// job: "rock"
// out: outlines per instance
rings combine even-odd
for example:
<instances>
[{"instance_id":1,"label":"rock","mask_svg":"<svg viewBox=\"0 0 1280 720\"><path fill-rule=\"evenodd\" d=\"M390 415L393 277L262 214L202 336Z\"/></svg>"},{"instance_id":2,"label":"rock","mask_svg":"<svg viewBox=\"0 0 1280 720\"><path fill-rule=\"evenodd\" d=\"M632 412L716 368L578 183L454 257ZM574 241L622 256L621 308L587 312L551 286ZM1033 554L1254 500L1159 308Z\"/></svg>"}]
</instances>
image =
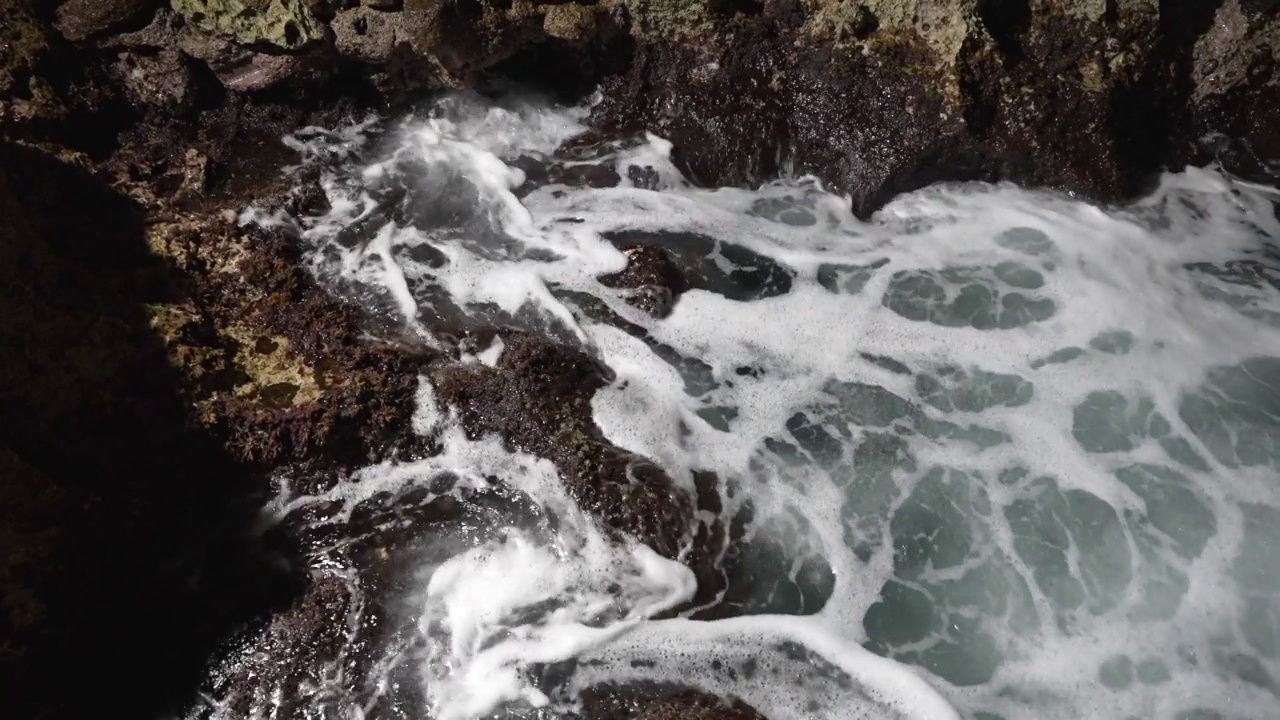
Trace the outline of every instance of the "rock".
<instances>
[{"instance_id":1,"label":"rock","mask_svg":"<svg viewBox=\"0 0 1280 720\"><path fill-rule=\"evenodd\" d=\"M324 24L318 20L305 0L171 0L172 8L197 27L221 35L244 45L263 43L291 50L325 38Z\"/></svg>"},{"instance_id":2,"label":"rock","mask_svg":"<svg viewBox=\"0 0 1280 720\"><path fill-rule=\"evenodd\" d=\"M626 135L646 129L674 141L673 159L691 179L701 184L753 185L779 174L783 161L793 160L798 171L812 172L853 195L854 207L865 214L906 183L898 179L918 159L940 153L964 134L964 120L958 103L941 90L946 85L937 55L928 48L910 44L891 45L876 53L845 53L832 46L797 47L795 38L764 22L743 25L724 45L699 49L666 43L643 48L628 74L607 79L604 86L605 101L597 107L594 122L611 131Z\"/></svg>"},{"instance_id":3,"label":"rock","mask_svg":"<svg viewBox=\"0 0 1280 720\"><path fill-rule=\"evenodd\" d=\"M248 47L228 38L190 24L180 15L162 9L148 26L140 30L108 38L101 43L105 48L146 48L152 54L156 49L175 50L208 66L225 88L238 92L250 92L263 90L288 81L303 85L324 76L323 63L317 63L314 53L308 50L291 53L283 51L269 52L261 50L262 46Z\"/></svg>"},{"instance_id":4,"label":"rock","mask_svg":"<svg viewBox=\"0 0 1280 720\"><path fill-rule=\"evenodd\" d=\"M176 114L186 112L194 105L197 95L197 86L184 55L174 50L167 49L152 53L132 51L125 51L118 54L114 69L133 103Z\"/></svg>"},{"instance_id":5,"label":"rock","mask_svg":"<svg viewBox=\"0 0 1280 720\"><path fill-rule=\"evenodd\" d=\"M667 684L646 683L624 684L608 683L587 688L581 695L584 720L767 720L758 712L738 698L723 698L690 688Z\"/></svg>"},{"instance_id":6,"label":"rock","mask_svg":"<svg viewBox=\"0 0 1280 720\"><path fill-rule=\"evenodd\" d=\"M57 19L55 26L68 40L81 41L131 19L157 4L152 0L66 0L57 8Z\"/></svg>"},{"instance_id":7,"label":"rock","mask_svg":"<svg viewBox=\"0 0 1280 720\"><path fill-rule=\"evenodd\" d=\"M348 618L357 604L356 595L360 590L349 586L342 577L319 574L311 579L305 592L288 608L274 615L266 626L247 640L242 648L225 660L223 669L210 691L218 696L219 701L246 717L254 715L254 709L275 705L287 715L304 714L309 700L305 687L319 687L325 680L326 669L339 658L347 643Z\"/></svg>"},{"instance_id":8,"label":"rock","mask_svg":"<svg viewBox=\"0 0 1280 720\"><path fill-rule=\"evenodd\" d=\"M404 0L360 0L363 6L382 11L397 11L403 9Z\"/></svg>"},{"instance_id":9,"label":"rock","mask_svg":"<svg viewBox=\"0 0 1280 720\"><path fill-rule=\"evenodd\" d=\"M550 340L523 334L503 335L505 346L496 367L458 365L443 367L433 375L439 398L458 409L469 434L499 433L517 448L554 461L571 495L607 529L629 533L667 558L676 558L694 525L693 501L663 470L650 461L617 448L606 441L592 420L591 397L607 383L604 367L583 352Z\"/></svg>"},{"instance_id":10,"label":"rock","mask_svg":"<svg viewBox=\"0 0 1280 720\"><path fill-rule=\"evenodd\" d=\"M123 48L148 48L157 49L166 48L175 49L184 31L191 32L185 19L168 8L161 8L157 11L148 25L140 29L103 38L100 42L101 47L110 49Z\"/></svg>"},{"instance_id":11,"label":"rock","mask_svg":"<svg viewBox=\"0 0 1280 720\"><path fill-rule=\"evenodd\" d=\"M753 185L777 175L781 162L817 175L852 196L855 213L866 216L897 194L942 180L1004 180L1071 191L1102 202L1122 201L1146 189L1154 173L1189 161L1195 140L1213 129L1250 138L1251 147L1264 147L1278 135L1276 115L1262 110L1275 95L1275 84L1190 77L1214 55L1228 55L1234 78L1251 66L1256 77L1272 78L1271 14L1245 23L1239 0L1222 4L1216 23L1211 5L1175 9L1144 0L1108 4L1091 0L1018 4L915 0L770 2L753 14L736 11L739 6L707 2L684 4L636 0L628 4L639 49L629 70L606 79L594 122L605 131L627 134L649 129L675 142L674 158L692 179L703 184ZM1238 89L1232 95L1214 83Z\"/></svg>"},{"instance_id":12,"label":"rock","mask_svg":"<svg viewBox=\"0 0 1280 720\"><path fill-rule=\"evenodd\" d=\"M567 3L548 6L544 17L543 30L547 36L573 42L582 42L592 39L597 33L596 7Z\"/></svg>"},{"instance_id":13,"label":"rock","mask_svg":"<svg viewBox=\"0 0 1280 720\"><path fill-rule=\"evenodd\" d=\"M291 54L271 54L255 51L225 39L197 30L180 33L175 43L186 54L203 61L210 67L225 88L240 92L263 90L288 80L300 80L305 61L302 56Z\"/></svg>"},{"instance_id":14,"label":"rock","mask_svg":"<svg viewBox=\"0 0 1280 720\"><path fill-rule=\"evenodd\" d=\"M521 156L511 161L512 165L522 170L525 174L525 180L515 192L519 198L539 188L550 184L565 185L571 187L607 188L616 186L622 181L613 162L567 164L558 160L548 160L526 156Z\"/></svg>"},{"instance_id":15,"label":"rock","mask_svg":"<svg viewBox=\"0 0 1280 720\"><path fill-rule=\"evenodd\" d=\"M389 60L396 43L397 33L395 16L387 13L374 10L367 6L360 7L339 11L331 23L335 47L341 55L363 62L373 64L385 63Z\"/></svg>"},{"instance_id":16,"label":"rock","mask_svg":"<svg viewBox=\"0 0 1280 720\"><path fill-rule=\"evenodd\" d=\"M1276 69L1280 64L1280 17L1275 13L1276 3L1259 4L1241 0L1225 0L1217 10L1212 26L1195 42L1192 97L1198 117L1198 128L1205 133L1215 133L1247 143L1249 152L1274 160L1280 157L1280 78L1276 76Z\"/></svg>"},{"instance_id":17,"label":"rock","mask_svg":"<svg viewBox=\"0 0 1280 720\"><path fill-rule=\"evenodd\" d=\"M976 12L979 3L975 0L825 0L817 2L803 29L810 38L845 43L866 38L878 30L882 35L900 39L912 35L920 39L937 57L937 62L945 66L954 66L966 41L974 34L979 24Z\"/></svg>"},{"instance_id":18,"label":"rock","mask_svg":"<svg viewBox=\"0 0 1280 720\"><path fill-rule=\"evenodd\" d=\"M39 103L42 84L37 74L38 65L49 50L49 39L46 30L26 0L17 0L0 5L0 123L4 122L7 116L30 113L25 108L34 102Z\"/></svg>"},{"instance_id":19,"label":"rock","mask_svg":"<svg viewBox=\"0 0 1280 720\"><path fill-rule=\"evenodd\" d=\"M631 289L634 293L627 297L627 302L658 318L664 318L669 315L679 295L688 290L688 283L678 267L664 249L655 245L630 244L620 247L628 259L628 266L621 272L601 277L600 282L608 287Z\"/></svg>"}]
</instances>

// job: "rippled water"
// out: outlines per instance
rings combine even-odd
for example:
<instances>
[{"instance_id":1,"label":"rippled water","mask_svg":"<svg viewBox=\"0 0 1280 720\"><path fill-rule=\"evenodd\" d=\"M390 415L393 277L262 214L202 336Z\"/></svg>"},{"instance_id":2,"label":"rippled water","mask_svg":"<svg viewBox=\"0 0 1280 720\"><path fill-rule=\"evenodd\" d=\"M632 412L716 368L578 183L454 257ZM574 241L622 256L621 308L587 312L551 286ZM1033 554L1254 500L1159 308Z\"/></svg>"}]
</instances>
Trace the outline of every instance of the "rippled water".
<instances>
[{"instance_id":1,"label":"rippled water","mask_svg":"<svg viewBox=\"0 0 1280 720\"><path fill-rule=\"evenodd\" d=\"M494 437L469 441L424 376L416 431L436 439L438 455L368 467L323 496L305 495L284 478L275 516L327 540L312 544L317 561L396 578L377 585L398 614L362 673L339 672L309 702L334 716L471 718L497 710L556 717L572 711L575 691L599 680L676 680L743 698L772 718L1274 718L1280 650L1280 236L1272 192L1199 169L1165 177L1155 194L1123 210L1104 210L1057 194L986 185L937 186L900 198L864 224L813 179L782 180L754 191L692 188L671 164L668 144L654 137L600 147L568 166L588 174L604 163L621 179L616 187L527 186L516 157L544 158L583 129L584 109L464 97L446 98L415 119L299 133L300 173L320 169L331 209L314 217L254 208L241 221L298 225L312 270L332 288L394 317L424 343L486 323L544 333L584 348L612 369L612 383L594 396L594 419L612 443L656 461L693 493L695 471L716 474L723 519L740 537L725 558L731 581L710 621L653 618L694 595L693 575L639 544L610 541L567 497L550 462L506 449ZM635 291L612 289L598 280L627 266L625 248L662 247L684 271L690 289L657 317L637 307ZM372 513L413 538L373 551L342 530ZM426 522L413 511L447 497L458 504L449 520ZM457 361L494 365L505 349L499 339ZM275 701L267 688L255 701L265 717Z\"/></svg>"}]
</instances>

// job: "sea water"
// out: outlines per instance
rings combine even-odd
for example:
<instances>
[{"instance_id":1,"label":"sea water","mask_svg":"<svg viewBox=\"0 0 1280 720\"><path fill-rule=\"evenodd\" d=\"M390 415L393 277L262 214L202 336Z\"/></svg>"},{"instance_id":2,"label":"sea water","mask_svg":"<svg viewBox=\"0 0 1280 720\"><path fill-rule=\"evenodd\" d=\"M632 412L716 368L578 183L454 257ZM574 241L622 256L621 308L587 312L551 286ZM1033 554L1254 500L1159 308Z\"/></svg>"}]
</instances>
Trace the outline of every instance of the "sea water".
<instances>
[{"instance_id":1,"label":"sea water","mask_svg":"<svg viewBox=\"0 0 1280 720\"><path fill-rule=\"evenodd\" d=\"M938 185L898 198L865 223L815 178L785 178L754 190L696 188L672 165L670 144L653 135L604 145L568 164L608 164L621 179L616 187L522 187L518 156L545 158L584 129L587 108L458 94L404 120L305 130L288 139L301 158L289 172L318 173L328 204L318 215L249 208L241 222L291 225L300 235L309 269L329 288L394 321L412 341L455 352L455 362L495 364L503 341L463 351L450 338L485 325L550 335L601 359L612 379L593 399L594 420L610 442L655 461L692 493L694 472L715 473L725 524L739 527L730 582L713 607L691 608L693 573L632 540L609 537L565 493L551 462L508 449L498 438L469 439L423 376L414 431L433 439L438 453L366 467L325 493L307 495L284 479L272 512L277 521L341 529L372 502L386 514L448 496L467 520L414 526L415 542L380 552L400 556L382 602L397 607L395 641L382 641L359 683L338 671L315 697L337 717L392 716L460 720L502 713L560 717L573 712L577 691L604 680L676 682L742 698L771 718L1275 718L1280 662L1280 254L1275 192L1202 168L1166 175L1152 194L1124 208L1104 208L1058 193L984 184ZM690 286L664 318L646 314L597 279L627 266L623 245L661 246L684 271ZM272 694L263 692L258 715L271 717Z\"/></svg>"}]
</instances>

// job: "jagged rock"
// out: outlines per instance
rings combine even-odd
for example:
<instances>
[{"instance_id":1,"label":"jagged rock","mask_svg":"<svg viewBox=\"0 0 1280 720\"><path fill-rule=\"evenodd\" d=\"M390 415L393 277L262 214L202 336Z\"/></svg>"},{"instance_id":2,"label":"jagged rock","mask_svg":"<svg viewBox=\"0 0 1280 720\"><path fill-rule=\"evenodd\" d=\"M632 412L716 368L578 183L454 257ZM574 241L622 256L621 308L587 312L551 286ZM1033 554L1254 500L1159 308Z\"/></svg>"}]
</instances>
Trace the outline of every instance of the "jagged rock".
<instances>
[{"instance_id":1,"label":"jagged rock","mask_svg":"<svg viewBox=\"0 0 1280 720\"><path fill-rule=\"evenodd\" d=\"M327 667L338 659L347 642L349 614L356 603L355 590L341 577L320 574L311 579L304 594L287 609L276 614L264 628L249 639L239 653L227 659L226 666L211 688L222 703L246 717L253 715L255 709L275 703L287 714L305 714L308 697L306 687L319 687L324 681Z\"/></svg>"},{"instance_id":2,"label":"jagged rock","mask_svg":"<svg viewBox=\"0 0 1280 720\"><path fill-rule=\"evenodd\" d=\"M597 32L597 10L590 6L567 3L554 5L547 8L544 18L543 29L547 36L573 42L584 42L595 36Z\"/></svg>"},{"instance_id":3,"label":"jagged rock","mask_svg":"<svg viewBox=\"0 0 1280 720\"><path fill-rule=\"evenodd\" d=\"M1280 84L1275 69L1280 66L1280 15L1275 2L1252 2L1248 0L1226 0L1217 10L1212 25L1196 42L1194 49L1193 89L1192 98L1199 116L1199 126L1202 131L1217 133L1246 142L1250 152L1273 160L1280 158Z\"/></svg>"},{"instance_id":4,"label":"jagged rock","mask_svg":"<svg viewBox=\"0 0 1280 720\"><path fill-rule=\"evenodd\" d=\"M324 25L314 14L306 0L172 0L172 8L197 27L226 37L244 45L264 43L287 49L296 49L314 41L322 40L325 35Z\"/></svg>"},{"instance_id":5,"label":"jagged rock","mask_svg":"<svg viewBox=\"0 0 1280 720\"><path fill-rule=\"evenodd\" d=\"M655 317L664 318L669 315L678 297L688 289L689 284L667 251L655 245L625 244L620 247L629 260L623 271L598 278L602 284L608 287L629 289L633 291L627 298L628 303L641 309Z\"/></svg>"},{"instance_id":6,"label":"jagged rock","mask_svg":"<svg viewBox=\"0 0 1280 720\"><path fill-rule=\"evenodd\" d=\"M100 41L101 46L109 49L122 48L177 48L180 36L187 24L184 18L168 8L161 8L153 16L150 23L140 29L107 37Z\"/></svg>"},{"instance_id":7,"label":"jagged rock","mask_svg":"<svg viewBox=\"0 0 1280 720\"><path fill-rule=\"evenodd\" d=\"M154 0L67 0L57 8L57 19L55 26L68 40L81 41L141 14L145 10L155 5Z\"/></svg>"},{"instance_id":8,"label":"jagged rock","mask_svg":"<svg viewBox=\"0 0 1280 720\"><path fill-rule=\"evenodd\" d=\"M1231 30L1231 21L1214 22L1212 6L1161 8L1148 0L1117 3L1035 1L1027 3L903 0L774 0L745 13L739 4L634 0L627 4L640 46L628 72L608 79L595 122L609 130L628 133L647 128L674 141L677 161L696 181L707 184L754 184L776 175L782 162L819 176L852 196L855 212L866 216L896 194L940 180L1007 180L1068 190L1102 201L1119 201L1144 190L1155 172L1187 162L1198 136L1215 127L1257 136L1254 147L1277 135L1275 115L1253 96L1275 97L1274 86L1258 83L1233 101L1198 102L1189 92L1193 72L1217 52L1248 56L1256 75L1271 77L1271 44ZM1219 10L1220 19L1240 3L1232 1ZM1199 37L1204 57L1191 55Z\"/></svg>"},{"instance_id":9,"label":"jagged rock","mask_svg":"<svg viewBox=\"0 0 1280 720\"><path fill-rule=\"evenodd\" d=\"M396 16L365 6L339 11L331 23L335 46L339 53L346 57L372 64L386 63L390 58L395 47L397 39Z\"/></svg>"},{"instance_id":10,"label":"jagged rock","mask_svg":"<svg viewBox=\"0 0 1280 720\"><path fill-rule=\"evenodd\" d=\"M195 82L184 56L177 51L165 49L154 53L128 51L120 52L114 68L126 91L134 103L174 113L185 112L193 106L198 93Z\"/></svg>"},{"instance_id":11,"label":"jagged rock","mask_svg":"<svg viewBox=\"0 0 1280 720\"><path fill-rule=\"evenodd\" d=\"M503 336L505 346L496 367L453 364L435 372L434 383L441 399L460 410L461 418L470 435L498 432L514 446L555 462L571 496L610 530L628 533L667 557L675 559L691 534L694 518L693 500L659 467L651 461L615 447L602 437L592 418L590 401L596 390L606 385L605 371L596 360L574 348L531 335L515 334Z\"/></svg>"},{"instance_id":12,"label":"jagged rock","mask_svg":"<svg viewBox=\"0 0 1280 720\"><path fill-rule=\"evenodd\" d=\"M303 56L291 54L271 54L252 50L244 46L210 34L196 30L182 32L177 39L177 45L183 52L208 64L224 87L231 90L245 92L265 89L288 80L302 80L301 73L307 64Z\"/></svg>"}]
</instances>

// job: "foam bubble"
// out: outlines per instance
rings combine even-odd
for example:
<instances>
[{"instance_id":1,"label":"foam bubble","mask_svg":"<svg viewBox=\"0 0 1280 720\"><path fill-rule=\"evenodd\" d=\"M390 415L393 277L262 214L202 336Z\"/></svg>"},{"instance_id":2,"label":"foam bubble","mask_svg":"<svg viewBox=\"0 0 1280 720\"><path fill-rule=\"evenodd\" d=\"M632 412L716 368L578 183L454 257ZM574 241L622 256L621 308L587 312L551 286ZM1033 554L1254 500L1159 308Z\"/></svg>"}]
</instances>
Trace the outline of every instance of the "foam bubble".
<instances>
[{"instance_id":1,"label":"foam bubble","mask_svg":"<svg viewBox=\"0 0 1280 720\"><path fill-rule=\"evenodd\" d=\"M427 571L419 618L442 646L421 659L438 715L470 718L504 703L559 704L559 692L533 680L534 666L579 657L573 688L604 677L674 681L745 697L775 719L813 717L944 717L1021 718L1178 717L1204 709L1255 718L1269 715L1279 669L1275 539L1261 519L1280 513L1280 443L1280 224L1272 208L1278 194L1204 169L1166 175L1153 195L1124 209L1104 209L1060 195L1001 185L938 185L897 199L864 224L812 177L776 182L755 190L693 188L670 163L670 145L655 137L599 151L624 180L615 188L542 187L518 198L514 191L527 177L510 163L518 154L545 155L581 129L584 111L513 102L499 108L462 96L402 125L377 149L356 139L376 126L298 137L305 163L322 166L331 209L321 217L283 218L264 211L248 219L299 224L313 271L336 290L389 309L422 336L490 323L551 334L597 355L616 376L592 401L597 424L615 445L655 459L688 489L701 471L715 476L721 516L745 554L770 547L769 571L737 566L727 592L738 612L786 612L709 621L648 619L689 593L688 576L634 545L605 541L567 500L549 464L456 435L425 384L414 429L446 437L440 457L368 469L323 498L355 503L386 483L448 470L464 503L498 474L562 522L544 534L499 533ZM657 245L678 259L692 285L659 320L596 280L625 267L622 243ZM461 361L496 363L502 341ZM284 515L318 499L286 496L277 506Z\"/></svg>"}]
</instances>

